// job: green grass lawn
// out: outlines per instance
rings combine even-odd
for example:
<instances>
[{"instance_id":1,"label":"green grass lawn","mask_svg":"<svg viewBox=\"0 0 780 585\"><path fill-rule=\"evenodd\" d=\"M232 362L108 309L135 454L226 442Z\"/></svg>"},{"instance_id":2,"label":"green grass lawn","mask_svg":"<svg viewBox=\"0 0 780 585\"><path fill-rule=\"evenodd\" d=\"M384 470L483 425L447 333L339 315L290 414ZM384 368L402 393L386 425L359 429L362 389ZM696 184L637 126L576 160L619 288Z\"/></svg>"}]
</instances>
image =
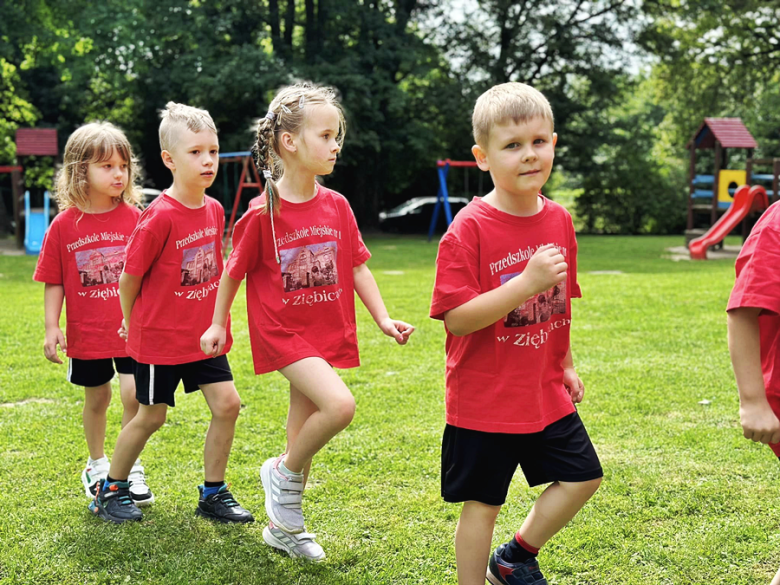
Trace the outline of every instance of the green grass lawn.
<instances>
[{"instance_id":1,"label":"green grass lawn","mask_svg":"<svg viewBox=\"0 0 780 585\"><path fill-rule=\"evenodd\" d=\"M263 543L263 496L258 477L261 463L282 449L288 392L281 375L253 376L242 292L233 311L235 344L230 359L244 406L228 471L233 493L259 520L251 526L221 526L194 517L198 485L202 480L202 448L209 412L201 396L180 394L166 424L151 440L142 456L156 500L141 523L116 527L90 515L79 478L87 454L81 426L82 390L66 383L64 370L43 358L43 286L31 281L35 258L0 257L0 584L187 583L297 584L456 584L453 534L460 507L444 503L439 496L440 438L444 423L443 326L427 318L437 246L414 238L370 239L371 266L392 315L417 325L409 346L401 348L380 333L361 304L357 309L362 367L341 373L358 400L356 420L317 456L305 500L307 523L329 555L322 566L303 565L273 551ZM738 423L738 401L728 358L724 309L733 281L733 261L673 262L664 258L666 246L680 245L682 237L581 237L579 269L584 298L574 301L573 353L587 392L580 410L606 470L602 488L574 521L541 551L540 561L551 585L767 584L780 564L780 465L768 448L743 440ZM519 471L497 525L496 545L516 531L541 488L528 489ZM116 395L109 412L108 453L118 433L122 407Z\"/></svg>"}]
</instances>

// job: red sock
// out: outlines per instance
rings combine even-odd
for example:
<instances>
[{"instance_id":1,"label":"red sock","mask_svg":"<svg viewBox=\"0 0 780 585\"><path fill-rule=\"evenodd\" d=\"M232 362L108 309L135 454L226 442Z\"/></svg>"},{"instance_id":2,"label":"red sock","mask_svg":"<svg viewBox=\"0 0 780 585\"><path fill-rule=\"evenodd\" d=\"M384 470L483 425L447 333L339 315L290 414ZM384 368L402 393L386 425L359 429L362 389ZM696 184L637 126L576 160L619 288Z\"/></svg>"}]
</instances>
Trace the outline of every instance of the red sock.
<instances>
[{"instance_id":1,"label":"red sock","mask_svg":"<svg viewBox=\"0 0 780 585\"><path fill-rule=\"evenodd\" d=\"M538 554L539 549L531 546L523 539L518 531L515 535L506 545L502 550L501 557L508 563L513 564L521 562L525 562L534 557Z\"/></svg>"},{"instance_id":2,"label":"red sock","mask_svg":"<svg viewBox=\"0 0 780 585\"><path fill-rule=\"evenodd\" d=\"M521 547L534 556L538 555L540 549L532 546L525 541L522 537L519 530L515 535L515 540Z\"/></svg>"}]
</instances>

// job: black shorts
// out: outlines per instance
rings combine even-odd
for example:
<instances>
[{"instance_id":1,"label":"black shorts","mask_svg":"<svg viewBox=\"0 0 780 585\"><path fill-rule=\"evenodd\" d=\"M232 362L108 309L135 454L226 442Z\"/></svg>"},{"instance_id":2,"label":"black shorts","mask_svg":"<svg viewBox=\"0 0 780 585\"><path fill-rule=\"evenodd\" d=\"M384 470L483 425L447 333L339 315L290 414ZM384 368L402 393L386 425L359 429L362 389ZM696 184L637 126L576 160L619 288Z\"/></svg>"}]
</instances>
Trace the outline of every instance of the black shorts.
<instances>
[{"instance_id":1,"label":"black shorts","mask_svg":"<svg viewBox=\"0 0 780 585\"><path fill-rule=\"evenodd\" d=\"M551 424L540 432L528 434L505 434L470 430L447 425L443 435L441 490L443 500L454 503L473 500L492 506L503 505L514 473L519 464L530 487L555 481L580 482L601 478L603 474L599 459L578 413L574 412Z\"/></svg>"},{"instance_id":2,"label":"black shorts","mask_svg":"<svg viewBox=\"0 0 780 585\"><path fill-rule=\"evenodd\" d=\"M93 387L100 386L112 380L115 372L122 374L134 374L134 360L128 356L124 358L109 358L90 360L83 360L75 358L69 358L67 377L68 381L76 385L87 387Z\"/></svg>"},{"instance_id":3,"label":"black shorts","mask_svg":"<svg viewBox=\"0 0 780 585\"><path fill-rule=\"evenodd\" d=\"M146 405L151 405L164 403L172 407L175 406L174 395L180 381L183 382L185 393L190 393L199 389L202 385L234 380L232 374L226 354L216 357L194 362L174 365L153 365L137 363L135 368L136 396L139 403Z\"/></svg>"}]
</instances>

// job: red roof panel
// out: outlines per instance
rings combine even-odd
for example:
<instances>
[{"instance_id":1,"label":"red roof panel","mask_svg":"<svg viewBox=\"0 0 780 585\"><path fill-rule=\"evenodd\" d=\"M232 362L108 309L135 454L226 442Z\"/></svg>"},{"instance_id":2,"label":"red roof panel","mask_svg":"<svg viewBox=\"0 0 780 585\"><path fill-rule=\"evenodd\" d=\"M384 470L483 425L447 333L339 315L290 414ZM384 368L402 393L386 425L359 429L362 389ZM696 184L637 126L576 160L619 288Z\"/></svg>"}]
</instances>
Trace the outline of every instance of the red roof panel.
<instances>
[{"instance_id":1,"label":"red roof panel","mask_svg":"<svg viewBox=\"0 0 780 585\"><path fill-rule=\"evenodd\" d=\"M758 144L744 125L740 118L705 118L704 122L694 136L691 142L695 144L697 148L709 149L714 148L716 139L725 148L757 148ZM690 147L691 143L687 146Z\"/></svg>"},{"instance_id":2,"label":"red roof panel","mask_svg":"<svg viewBox=\"0 0 780 585\"><path fill-rule=\"evenodd\" d=\"M28 129L18 129L16 132L16 140L17 156L58 156L57 129Z\"/></svg>"}]
</instances>

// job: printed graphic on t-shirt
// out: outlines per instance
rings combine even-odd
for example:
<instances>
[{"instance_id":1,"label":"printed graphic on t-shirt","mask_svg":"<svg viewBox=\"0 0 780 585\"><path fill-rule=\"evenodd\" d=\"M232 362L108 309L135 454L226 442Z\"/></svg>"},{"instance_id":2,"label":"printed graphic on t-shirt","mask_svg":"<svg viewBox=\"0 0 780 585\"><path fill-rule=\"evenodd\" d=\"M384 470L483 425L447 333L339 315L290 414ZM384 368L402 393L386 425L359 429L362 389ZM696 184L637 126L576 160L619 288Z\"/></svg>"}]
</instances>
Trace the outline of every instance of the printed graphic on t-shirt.
<instances>
[{"instance_id":1,"label":"printed graphic on t-shirt","mask_svg":"<svg viewBox=\"0 0 780 585\"><path fill-rule=\"evenodd\" d=\"M219 275L219 271L215 254L215 245L213 241L211 243L201 246L184 249L182 253L181 276L181 286L195 286L206 282Z\"/></svg>"},{"instance_id":2,"label":"printed graphic on t-shirt","mask_svg":"<svg viewBox=\"0 0 780 585\"><path fill-rule=\"evenodd\" d=\"M337 242L332 241L323 243L307 245L280 251L281 261L281 270L285 292L291 292L301 289L338 284L337 254L338 250Z\"/></svg>"},{"instance_id":3,"label":"printed graphic on t-shirt","mask_svg":"<svg viewBox=\"0 0 780 585\"><path fill-rule=\"evenodd\" d=\"M504 326L509 328L514 327L522 327L549 321L554 314L566 314L566 280L554 286L548 290L536 295L508 314L504 320ZM518 272L509 274L501 275L500 280L502 285L522 273Z\"/></svg>"},{"instance_id":4,"label":"printed graphic on t-shirt","mask_svg":"<svg viewBox=\"0 0 780 585\"><path fill-rule=\"evenodd\" d=\"M125 245L121 246L106 247L83 251L74 253L80 281L83 287L89 287L106 284L117 283L124 267L125 259Z\"/></svg>"}]
</instances>

